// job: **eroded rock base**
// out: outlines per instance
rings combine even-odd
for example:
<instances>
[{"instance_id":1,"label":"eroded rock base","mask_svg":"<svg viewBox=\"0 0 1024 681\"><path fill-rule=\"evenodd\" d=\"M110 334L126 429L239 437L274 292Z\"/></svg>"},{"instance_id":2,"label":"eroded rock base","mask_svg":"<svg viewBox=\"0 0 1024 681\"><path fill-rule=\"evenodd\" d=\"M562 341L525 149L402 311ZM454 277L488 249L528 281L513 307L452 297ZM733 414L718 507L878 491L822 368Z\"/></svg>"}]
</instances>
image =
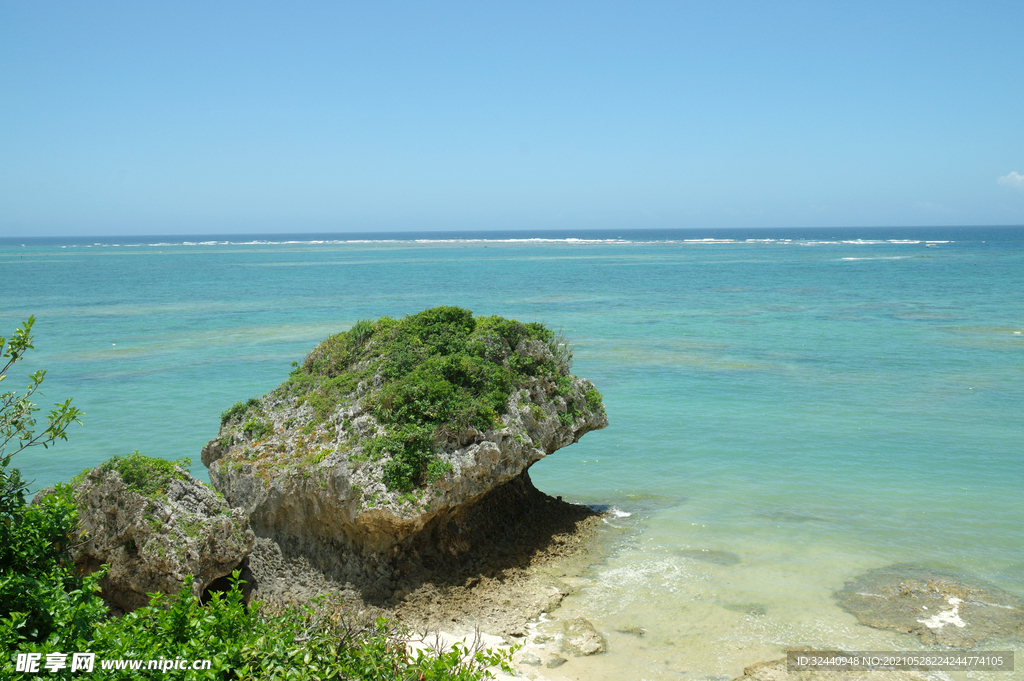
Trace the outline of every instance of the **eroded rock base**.
<instances>
[{"instance_id":1,"label":"eroded rock base","mask_svg":"<svg viewBox=\"0 0 1024 681\"><path fill-rule=\"evenodd\" d=\"M365 555L362 579L352 579L324 564L325 554L321 552L311 556L282 547L268 537L257 538L243 575L251 591L250 597L273 609L304 603L323 593L354 611L375 612L396 617L415 630L440 630L462 633L477 629L507 637L525 632L525 622L557 607L570 589L542 568L587 552L601 515L589 508L561 501L538 491L525 473L487 495L479 502L416 537L397 555Z\"/></svg>"}]
</instances>

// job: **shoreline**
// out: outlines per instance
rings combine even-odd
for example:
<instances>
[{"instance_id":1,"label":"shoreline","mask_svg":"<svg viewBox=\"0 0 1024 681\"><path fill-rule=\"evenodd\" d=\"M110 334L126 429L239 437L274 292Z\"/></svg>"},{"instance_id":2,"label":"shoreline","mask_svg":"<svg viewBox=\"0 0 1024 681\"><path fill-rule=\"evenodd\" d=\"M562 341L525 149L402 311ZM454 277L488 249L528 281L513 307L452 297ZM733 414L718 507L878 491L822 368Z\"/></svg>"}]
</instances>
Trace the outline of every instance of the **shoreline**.
<instances>
[{"instance_id":1,"label":"shoreline","mask_svg":"<svg viewBox=\"0 0 1024 681\"><path fill-rule=\"evenodd\" d=\"M285 558L273 541L258 538L249 569L257 584L250 595L272 608L303 603L317 594L328 593L358 618L388 617L407 629L409 650L461 643L472 649L474 642L493 649L521 645L512 658L515 678L493 669L499 679L526 678L535 681L605 681L643 677L643 662L665 644L692 662L706 655L730 657L731 663L719 659L717 681L780 681L811 678L832 681L860 678L857 672L789 672L780 658L791 647L828 645L828 641L794 639L788 643L738 645L716 650L699 640L668 642L654 621L649 624L642 618L624 623L622 616L604 617L588 608L582 590L590 584L589 572L597 565L604 565L612 555L609 541L618 526L607 524L610 514L555 499L536 490L536 497L505 533L450 564L448 574L419 575L419 584L407 591L400 588L385 602L362 598L353 585L335 583L300 557ZM864 644L849 649L928 649L912 636L852 623L854 633ZM576 655L565 649L566 627L584 617L589 618L608 651L590 655ZM764 611L752 606L741 612L727 603L726 611L736 620L729 629L738 635L743 628L766 622ZM890 671L872 675L882 681L908 681L930 677L919 673ZM852 616L834 604L833 617L852 620ZM690 621L701 610L681 616ZM706 563L711 568L732 567ZM722 604L706 603L712 610ZM664 675L652 669L655 679ZM693 678L712 678L700 673Z\"/></svg>"}]
</instances>

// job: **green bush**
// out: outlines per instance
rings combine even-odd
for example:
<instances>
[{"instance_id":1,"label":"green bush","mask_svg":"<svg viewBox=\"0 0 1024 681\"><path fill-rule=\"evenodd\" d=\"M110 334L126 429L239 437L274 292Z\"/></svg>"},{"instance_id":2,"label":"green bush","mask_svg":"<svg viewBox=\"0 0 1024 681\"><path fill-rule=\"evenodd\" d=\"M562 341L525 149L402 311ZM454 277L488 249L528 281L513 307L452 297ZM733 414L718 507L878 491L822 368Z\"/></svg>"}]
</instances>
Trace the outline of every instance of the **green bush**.
<instances>
[{"instance_id":1,"label":"green bush","mask_svg":"<svg viewBox=\"0 0 1024 681\"><path fill-rule=\"evenodd\" d=\"M106 607L95 592L100 574L84 577L78 575L67 555L77 525L77 509L69 488L60 485L38 505L24 506L25 486L19 482L17 468L5 473L5 482L17 481L13 487L7 487L0 495L4 502L22 501L21 506L4 515L0 545L0 650L15 650L20 642L66 645L88 638L92 625L106 614Z\"/></svg>"},{"instance_id":2,"label":"green bush","mask_svg":"<svg viewBox=\"0 0 1024 681\"><path fill-rule=\"evenodd\" d=\"M356 322L349 330L347 334L349 338L354 345L361 345L365 343L374 332L374 324L372 320L364 319Z\"/></svg>"},{"instance_id":3,"label":"green bush","mask_svg":"<svg viewBox=\"0 0 1024 681\"><path fill-rule=\"evenodd\" d=\"M221 425L223 426L232 421L239 420L252 410L260 408L260 401L255 398L251 398L245 402L238 402L221 414Z\"/></svg>"},{"instance_id":4,"label":"green bush","mask_svg":"<svg viewBox=\"0 0 1024 681\"><path fill-rule=\"evenodd\" d=\"M91 652L97 654L92 679L196 679L254 681L315 681L360 679L365 681L422 680L475 680L494 677L486 667L499 666L509 670L510 652L471 651L459 647L438 655L420 653L410 660L405 648L406 631L389 620L358 621L324 601L278 613L264 613L257 607L246 607L237 571L227 592L213 593L204 605L191 592L192 577L188 577L180 592L172 596L153 594L150 605L118 618L100 619L93 612L84 630L77 636L51 637L42 641L20 640L9 651L49 653ZM162 672L145 668L149 660L183 660L188 667L195 660L210 660L209 669ZM103 661L142 661L141 669L103 669ZM11 658L0 660L0 671L7 678L15 678ZM46 677L69 681L82 676L66 669Z\"/></svg>"},{"instance_id":5,"label":"green bush","mask_svg":"<svg viewBox=\"0 0 1024 681\"><path fill-rule=\"evenodd\" d=\"M383 619L370 622L354 622L322 601L302 608L292 608L278 614L264 614L256 608L246 608L236 573L230 591L215 595L203 606L190 592L188 583L175 598L156 597L150 606L97 628L96 641L111 657L142 659L162 658L211 659L211 669L203 673L189 672L189 678L270 680L277 679L358 679L388 681L395 679L463 679L467 681L486 677L485 666L507 664L508 654L485 653L465 659L422 655L409 662L401 637L403 632L395 625ZM127 673L109 678L138 678Z\"/></svg>"},{"instance_id":6,"label":"green bush","mask_svg":"<svg viewBox=\"0 0 1024 681\"><path fill-rule=\"evenodd\" d=\"M261 440L275 433L273 427L270 423L261 420L254 417L250 419L243 425L242 430L249 436L257 440Z\"/></svg>"},{"instance_id":7,"label":"green bush","mask_svg":"<svg viewBox=\"0 0 1024 681\"><path fill-rule=\"evenodd\" d=\"M115 456L100 466L103 472L113 470L117 472L128 489L148 497L166 494L168 487L172 480L186 480L182 469L187 471L191 466L191 459L185 458L174 461L143 456L136 449L132 454L124 457Z\"/></svg>"},{"instance_id":8,"label":"green bush","mask_svg":"<svg viewBox=\"0 0 1024 681\"><path fill-rule=\"evenodd\" d=\"M426 477L429 482L432 482L443 477L454 470L451 463L436 458L429 462L427 469Z\"/></svg>"}]
</instances>

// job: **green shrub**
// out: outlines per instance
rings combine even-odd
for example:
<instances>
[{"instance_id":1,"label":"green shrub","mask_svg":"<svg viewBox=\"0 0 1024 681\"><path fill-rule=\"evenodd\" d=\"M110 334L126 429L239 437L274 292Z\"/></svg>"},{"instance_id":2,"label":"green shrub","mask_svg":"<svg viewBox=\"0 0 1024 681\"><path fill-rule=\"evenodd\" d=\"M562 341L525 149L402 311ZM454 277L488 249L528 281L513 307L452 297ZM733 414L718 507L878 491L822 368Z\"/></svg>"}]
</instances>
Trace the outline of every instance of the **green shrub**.
<instances>
[{"instance_id":1,"label":"green shrub","mask_svg":"<svg viewBox=\"0 0 1024 681\"><path fill-rule=\"evenodd\" d=\"M568 376L563 375L557 377L555 381L556 385L556 394L565 396L571 393L572 385L572 378Z\"/></svg>"},{"instance_id":2,"label":"green shrub","mask_svg":"<svg viewBox=\"0 0 1024 681\"><path fill-rule=\"evenodd\" d=\"M251 398L245 402L238 402L221 414L221 427L232 421L240 420L248 413L252 410L260 408L260 401L255 398Z\"/></svg>"},{"instance_id":3,"label":"green shrub","mask_svg":"<svg viewBox=\"0 0 1024 681\"><path fill-rule=\"evenodd\" d=\"M435 458L428 463L426 477L429 482L433 482L443 477L454 470L451 463Z\"/></svg>"},{"instance_id":4,"label":"green shrub","mask_svg":"<svg viewBox=\"0 0 1024 681\"><path fill-rule=\"evenodd\" d=\"M150 605L118 618L101 619L92 612L82 632L74 636L69 627L42 641L19 640L8 651L49 653L50 652L88 651L97 654L93 677L113 680L144 679L236 679L240 681L310 681L356 679L368 681L386 681L411 679L471 681L493 677L486 668L493 665L509 669L511 652L471 651L459 647L441 654L419 653L410 660L404 644L405 631L398 625L385 619L357 620L322 600L307 606L273 614L245 605L237 571L227 592L213 593L204 605L191 592L192 579L190 575L178 595L152 595ZM102 670L103 660L210 660L210 669L183 672L140 669ZM0 676L15 679L13 655L0 659ZM65 669L46 677L72 681L82 675Z\"/></svg>"},{"instance_id":5,"label":"green shrub","mask_svg":"<svg viewBox=\"0 0 1024 681\"><path fill-rule=\"evenodd\" d=\"M0 499L10 511L4 513L0 545L0 650L13 651L25 644L48 642L56 646L67 645L88 638L92 624L106 615L106 607L96 592L101 573L86 577L80 576L68 558L68 550L76 534L77 509L69 487L60 485L38 505L24 506L25 485L21 483L17 468L3 473L5 488L0 493ZM21 505L12 509L12 501Z\"/></svg>"},{"instance_id":6,"label":"green shrub","mask_svg":"<svg viewBox=\"0 0 1024 681\"><path fill-rule=\"evenodd\" d=\"M392 490L406 492L414 488L414 483L429 466L433 457L433 439L432 430L425 426L410 426L406 425L387 432L384 435L368 439L364 448L371 460L377 461L386 453L393 457L385 464L383 479L386 486Z\"/></svg>"},{"instance_id":7,"label":"green shrub","mask_svg":"<svg viewBox=\"0 0 1024 681\"><path fill-rule=\"evenodd\" d=\"M585 398L588 408L594 411L598 410L602 407L603 395L594 388L592 388L585 392Z\"/></svg>"},{"instance_id":8,"label":"green shrub","mask_svg":"<svg viewBox=\"0 0 1024 681\"><path fill-rule=\"evenodd\" d=\"M264 439L274 433L274 429L271 423L255 418L251 418L242 427L244 433L253 439L260 440Z\"/></svg>"},{"instance_id":9,"label":"green shrub","mask_svg":"<svg viewBox=\"0 0 1024 681\"><path fill-rule=\"evenodd\" d=\"M185 458L174 461L143 456L136 449L132 454L125 457L115 456L100 466L101 470L105 472L113 470L117 472L128 489L148 497L165 494L169 485L172 480L186 480L185 476L181 469L188 470L191 466L191 459Z\"/></svg>"},{"instance_id":10,"label":"green shrub","mask_svg":"<svg viewBox=\"0 0 1024 681\"><path fill-rule=\"evenodd\" d=\"M349 340L355 345L363 345L370 337L374 331L374 324L372 320L364 319L356 322L347 332Z\"/></svg>"}]
</instances>

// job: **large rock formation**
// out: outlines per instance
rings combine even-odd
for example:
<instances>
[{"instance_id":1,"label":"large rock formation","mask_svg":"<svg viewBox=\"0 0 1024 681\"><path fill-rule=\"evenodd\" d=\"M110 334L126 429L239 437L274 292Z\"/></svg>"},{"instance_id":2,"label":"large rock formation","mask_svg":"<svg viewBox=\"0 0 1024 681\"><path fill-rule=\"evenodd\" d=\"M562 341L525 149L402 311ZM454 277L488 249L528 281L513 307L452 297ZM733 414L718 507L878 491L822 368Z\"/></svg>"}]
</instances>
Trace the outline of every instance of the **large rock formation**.
<instances>
[{"instance_id":1,"label":"large rock formation","mask_svg":"<svg viewBox=\"0 0 1024 681\"><path fill-rule=\"evenodd\" d=\"M255 536L247 527L245 515L238 509L232 510L214 491L171 462L135 455L122 459L117 458L78 477L72 483L78 507L81 541L72 547L72 557L76 565L85 572L92 572L106 564L109 569L101 581L102 594L109 605L128 612L149 603L148 593L178 594L188 575L193 575L192 591L198 597L212 581L230 574L251 551Z\"/></svg>"},{"instance_id":2,"label":"large rock formation","mask_svg":"<svg viewBox=\"0 0 1024 681\"><path fill-rule=\"evenodd\" d=\"M471 550L473 537L489 533L489 523L500 524L502 517L482 518L471 510L491 494L500 494L506 507L533 489L526 472L533 463L608 423L600 396L591 383L569 374L570 353L544 326L479 316L458 308L436 308L399 320L364 322L319 344L287 381L265 397L237 405L223 414L221 432L203 449L202 460L209 467L211 481L232 505L244 508L257 535L274 539L286 554L302 555L335 578L362 584L376 582L383 593L391 583L397 558L453 557Z\"/></svg>"}]
</instances>

